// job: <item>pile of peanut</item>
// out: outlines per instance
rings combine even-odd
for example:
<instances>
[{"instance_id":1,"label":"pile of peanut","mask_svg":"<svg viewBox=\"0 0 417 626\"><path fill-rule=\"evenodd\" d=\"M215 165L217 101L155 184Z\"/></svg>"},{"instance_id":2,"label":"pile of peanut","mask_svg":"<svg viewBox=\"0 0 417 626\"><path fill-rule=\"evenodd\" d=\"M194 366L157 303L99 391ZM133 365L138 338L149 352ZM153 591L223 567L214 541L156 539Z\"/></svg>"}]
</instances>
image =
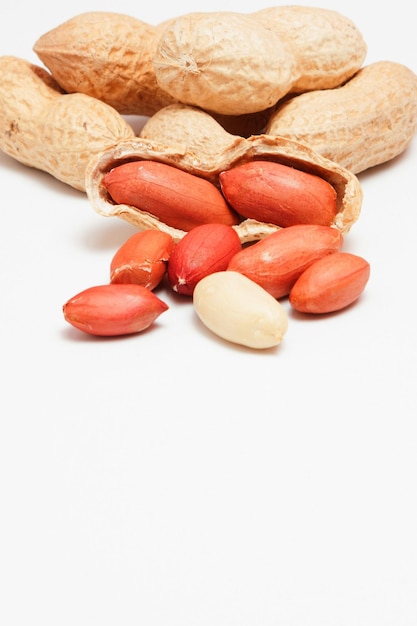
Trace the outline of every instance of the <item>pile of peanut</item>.
<instances>
[{"instance_id":1,"label":"pile of peanut","mask_svg":"<svg viewBox=\"0 0 417 626\"><path fill-rule=\"evenodd\" d=\"M276 6L246 14L228 11L189 13L153 26L131 16L108 12L82 13L42 35L32 46L43 67L12 56L0 56L0 149L29 167L38 168L86 194L91 206L101 215L121 218L137 226L139 232L115 254L108 285L94 286L64 304L65 320L84 331L102 336L141 332L169 307L153 291L165 280L178 293L192 298L197 315L208 328L226 340L259 349L280 344L289 324L280 300L286 297L293 308L305 314L325 314L346 308L358 299L369 280L369 263L361 257L341 251L343 239L361 214L363 195L357 174L403 153L417 131L417 76L406 66L385 60L364 66L368 46L350 19L332 10L299 6ZM137 134L126 116L148 118Z\"/></svg>"},{"instance_id":2,"label":"pile of peanut","mask_svg":"<svg viewBox=\"0 0 417 626\"><path fill-rule=\"evenodd\" d=\"M128 239L116 252L110 263L109 284L94 286L79 293L63 305L64 318L76 328L93 335L110 336L136 333L148 328L168 307L167 303L155 294L155 290L165 278L173 291L182 296L191 298L197 315L205 326L218 336L228 341L256 349L272 348L282 341L288 326L287 312L279 300L287 296L292 307L299 312L309 314L323 314L336 312L349 306L359 298L369 280L370 264L360 256L342 251L343 235L336 229L329 226L313 224L297 224L285 227L249 246L243 246L236 231L230 224L213 222L193 226L177 244L169 233L151 229L139 231Z\"/></svg>"}]
</instances>

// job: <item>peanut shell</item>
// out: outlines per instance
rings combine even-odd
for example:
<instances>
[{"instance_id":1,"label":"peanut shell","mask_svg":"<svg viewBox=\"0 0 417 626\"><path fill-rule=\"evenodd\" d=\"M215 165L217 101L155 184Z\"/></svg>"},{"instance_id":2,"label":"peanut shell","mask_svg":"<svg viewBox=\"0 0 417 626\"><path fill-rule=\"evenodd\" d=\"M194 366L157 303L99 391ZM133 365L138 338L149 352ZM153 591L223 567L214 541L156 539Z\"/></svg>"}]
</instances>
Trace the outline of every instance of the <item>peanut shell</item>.
<instances>
[{"instance_id":1,"label":"peanut shell","mask_svg":"<svg viewBox=\"0 0 417 626\"><path fill-rule=\"evenodd\" d=\"M277 32L285 45L291 52L295 60L296 73L291 88L292 94L311 90L335 88L353 76L362 65L366 56L367 46L361 33L355 24L348 18L337 11L323 8L291 5L289 6L270 6L251 14L253 18L262 22L269 28Z\"/></svg>"},{"instance_id":2,"label":"peanut shell","mask_svg":"<svg viewBox=\"0 0 417 626\"><path fill-rule=\"evenodd\" d=\"M85 166L92 156L121 139L134 136L134 132L132 128L115 109L101 101L84 94L63 94L60 88L53 78L46 70L23 59L11 56L2 56L0 60L0 149L26 166L33 167L49 173L59 180L81 191L85 191Z\"/></svg>"},{"instance_id":3,"label":"peanut shell","mask_svg":"<svg viewBox=\"0 0 417 626\"><path fill-rule=\"evenodd\" d=\"M139 137L123 140L91 159L86 172L86 192L93 208L101 215L120 217L142 229L155 228L169 233L177 242L185 235L185 231L168 226L152 215L125 204L116 204L112 202L102 182L107 172L118 165L127 161L141 159L154 160L174 166L192 174L206 179L219 186L219 175L221 171L255 159L265 159L285 164L320 176L333 186L337 195L337 212L331 225L344 233L348 232L359 216L362 202L362 188L354 174L316 153L307 146L284 138L261 135L248 138L228 136L232 139L230 145L223 141L223 150L213 151L209 135L207 144L204 143L204 130L200 129L196 147L191 142L186 145L160 143ZM235 228L242 243L260 239L280 228L278 225L259 222L253 219L243 219ZM217 123L207 114L210 126ZM202 146L201 158L198 150L198 146Z\"/></svg>"},{"instance_id":4,"label":"peanut shell","mask_svg":"<svg viewBox=\"0 0 417 626\"><path fill-rule=\"evenodd\" d=\"M272 114L265 130L267 134L284 137L306 144L325 157L338 163L356 174L376 165L386 162L404 151L417 131L417 75L404 65L390 61L379 61L363 67L348 81L342 86L336 89L311 91L291 98L281 104Z\"/></svg>"},{"instance_id":5,"label":"peanut shell","mask_svg":"<svg viewBox=\"0 0 417 626\"><path fill-rule=\"evenodd\" d=\"M273 105L290 90L295 70L293 56L283 43L278 33L263 23L244 14L230 11L189 13L172 20L163 31L153 55L153 64L158 86L178 101L222 114L239 115L263 110Z\"/></svg>"},{"instance_id":6,"label":"peanut shell","mask_svg":"<svg viewBox=\"0 0 417 626\"><path fill-rule=\"evenodd\" d=\"M97 98L107 103L123 114L151 115L160 108L174 102L173 98L158 87L151 60L160 34L160 29L131 16L113 12L93 11L77 15L42 35L34 44L33 50L65 91L69 93L80 92Z\"/></svg>"},{"instance_id":7,"label":"peanut shell","mask_svg":"<svg viewBox=\"0 0 417 626\"><path fill-rule=\"evenodd\" d=\"M181 151L193 153L203 167L212 168L217 155L233 149L241 143L241 136L229 133L212 115L201 109L180 103L175 103L161 109L147 120L139 134L140 137L161 144L178 146Z\"/></svg>"}]
</instances>

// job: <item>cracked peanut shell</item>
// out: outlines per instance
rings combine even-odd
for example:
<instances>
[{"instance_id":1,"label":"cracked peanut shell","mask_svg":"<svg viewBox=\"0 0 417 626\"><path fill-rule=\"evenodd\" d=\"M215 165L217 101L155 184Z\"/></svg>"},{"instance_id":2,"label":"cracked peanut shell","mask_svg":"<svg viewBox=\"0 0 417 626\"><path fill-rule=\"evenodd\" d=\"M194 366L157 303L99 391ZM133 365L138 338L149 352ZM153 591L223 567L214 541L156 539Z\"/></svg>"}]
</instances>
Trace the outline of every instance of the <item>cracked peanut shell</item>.
<instances>
[{"instance_id":1,"label":"cracked peanut shell","mask_svg":"<svg viewBox=\"0 0 417 626\"><path fill-rule=\"evenodd\" d=\"M134 160L153 160L173 166L211 182L220 188L219 179L220 172L255 159L263 159L285 164L322 177L334 187L337 197L337 211L331 226L346 234L359 217L362 201L362 188L356 176L347 170L316 153L310 148L299 143L282 138L260 135L247 138L230 136L231 142L228 147L224 142L223 149L215 153L202 150L200 158L198 150L199 142L193 147L189 145L165 144L139 137L120 141L117 145L103 151L91 160L86 171L86 192L93 208L100 214L107 217L116 217L126 220L141 229L153 228L168 232L177 242L184 237L185 231L170 226L162 222L155 216L127 204L117 204L113 202L103 184L103 180L107 172L120 164ZM260 222L248 217L234 227L242 243L258 240L281 228L276 224Z\"/></svg>"}]
</instances>

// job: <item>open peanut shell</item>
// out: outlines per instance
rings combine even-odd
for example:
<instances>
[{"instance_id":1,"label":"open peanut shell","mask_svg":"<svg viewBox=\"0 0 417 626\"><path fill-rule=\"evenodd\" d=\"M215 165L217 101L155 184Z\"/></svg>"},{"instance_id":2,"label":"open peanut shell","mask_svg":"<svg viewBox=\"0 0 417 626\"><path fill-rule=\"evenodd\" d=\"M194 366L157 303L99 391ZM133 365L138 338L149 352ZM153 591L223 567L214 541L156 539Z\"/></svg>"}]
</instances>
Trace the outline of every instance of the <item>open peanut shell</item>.
<instances>
[{"instance_id":1,"label":"open peanut shell","mask_svg":"<svg viewBox=\"0 0 417 626\"><path fill-rule=\"evenodd\" d=\"M209 158L207 154L201 155L191 150L189 145L166 145L147 139L136 137L121 141L97 155L91 160L86 169L86 192L92 206L99 214L108 217L118 217L125 220L141 229L157 229L171 234L176 241L180 240L186 233L160 221L157 217L126 204L115 204L109 196L102 182L107 172L118 165L135 160L153 160L170 165L210 181L220 188L218 177L220 172L249 161L262 159L281 163L320 176L333 186L337 195L338 210L331 226L346 234L358 218L360 213L363 195L361 185L354 174L335 163L323 157L307 146L284 138L265 135L255 135L248 138L238 137L225 149ZM259 240L281 228L278 224L260 222L252 219L243 219L238 225L234 226L242 243Z\"/></svg>"}]
</instances>

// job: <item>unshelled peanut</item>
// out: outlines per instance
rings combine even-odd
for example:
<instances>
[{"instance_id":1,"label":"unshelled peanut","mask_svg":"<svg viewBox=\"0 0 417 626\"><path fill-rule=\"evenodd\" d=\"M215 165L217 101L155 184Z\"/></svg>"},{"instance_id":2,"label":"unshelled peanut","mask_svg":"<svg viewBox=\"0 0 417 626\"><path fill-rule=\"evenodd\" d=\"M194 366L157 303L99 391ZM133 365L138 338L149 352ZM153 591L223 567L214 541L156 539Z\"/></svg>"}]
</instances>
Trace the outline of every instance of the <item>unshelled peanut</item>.
<instances>
[{"instance_id":1,"label":"unshelled peanut","mask_svg":"<svg viewBox=\"0 0 417 626\"><path fill-rule=\"evenodd\" d=\"M80 93L63 94L59 87L47 71L22 59L11 56L2 56L0 60L0 149L7 154L25 165L39 169L49 173L59 180L81 191L85 191L85 173L87 163L93 156L122 139L135 136L132 128L117 111L98 99Z\"/></svg>"},{"instance_id":2,"label":"unshelled peanut","mask_svg":"<svg viewBox=\"0 0 417 626\"><path fill-rule=\"evenodd\" d=\"M210 274L199 281L195 287L193 295L193 303L196 314L204 325L212 332L224 340L255 349L265 349L274 347L281 343L288 328L288 318L285 310L281 304L260 286L242 274L227 270Z\"/></svg>"},{"instance_id":3,"label":"unshelled peanut","mask_svg":"<svg viewBox=\"0 0 417 626\"><path fill-rule=\"evenodd\" d=\"M345 16L327 9L286 6L277 6L247 14L233 11L194 12L172 18L154 26L132 16L115 12L91 11L76 15L40 36L33 45L33 50L65 91L69 93L80 92L100 99L125 114L152 115L160 108L176 101L193 104L220 114L236 116L268 109L289 92L339 86L361 66L366 53L366 45L357 27Z\"/></svg>"},{"instance_id":4,"label":"unshelled peanut","mask_svg":"<svg viewBox=\"0 0 417 626\"><path fill-rule=\"evenodd\" d=\"M199 12L182 15L171 21L161 34L153 58L153 63L157 81L160 87L178 101L222 114L239 114L259 111L273 105L290 90L294 71L292 54L285 47L278 33L247 15L235 12Z\"/></svg>"},{"instance_id":5,"label":"unshelled peanut","mask_svg":"<svg viewBox=\"0 0 417 626\"><path fill-rule=\"evenodd\" d=\"M174 102L173 98L158 86L152 64L152 59L159 36L159 29L132 16L114 12L100 11L90 11L75 16L40 36L33 46L34 51L51 73L62 88L68 93L80 92L99 99L110 105L123 114L150 116L160 108Z\"/></svg>"},{"instance_id":6,"label":"unshelled peanut","mask_svg":"<svg viewBox=\"0 0 417 626\"><path fill-rule=\"evenodd\" d=\"M252 17L278 33L281 39L293 55L296 72L291 89L291 93L322 89L330 89L338 87L355 74L365 60L367 45L356 24L346 16L334 10L316 6L312 7L297 5L277 5L264 8L252 13Z\"/></svg>"},{"instance_id":7,"label":"unshelled peanut","mask_svg":"<svg viewBox=\"0 0 417 626\"><path fill-rule=\"evenodd\" d=\"M60 88L70 94L79 91L113 106L119 113L152 117L162 109L177 104L191 105L208 113L229 133L246 137L265 133L289 138L311 146L315 151L355 173L387 161L404 151L417 130L416 77L412 71L398 63L382 61L363 67L367 46L357 26L347 17L331 9L293 5L268 7L248 14L229 11L195 12L171 18L155 26L129 15L103 11L91 11L77 15L40 36L33 48ZM168 128L160 143L170 145L172 130ZM190 119L188 132L203 136ZM207 137L203 142L212 144L216 153L216 137ZM191 142L178 132L179 143L184 146Z\"/></svg>"},{"instance_id":8,"label":"unshelled peanut","mask_svg":"<svg viewBox=\"0 0 417 626\"><path fill-rule=\"evenodd\" d=\"M266 127L266 133L289 138L311 146L317 152L355 173L359 173L371 167L386 162L402 153L406 148L417 131L417 76L413 71L401 64L389 61L379 61L363 67L339 89L315 90L295 96L281 103L272 114Z\"/></svg>"},{"instance_id":9,"label":"unshelled peanut","mask_svg":"<svg viewBox=\"0 0 417 626\"><path fill-rule=\"evenodd\" d=\"M152 59L157 81L160 87L178 101L199 107L211 112L228 115L239 115L262 111L274 105L290 92L310 88L322 88L335 87L354 74L364 60L366 48L362 35L351 21L334 12L314 9L294 12L293 8L281 7L280 9L248 14L229 11L188 13L171 20L162 33ZM289 12L287 24L285 15ZM298 35L287 34L296 31ZM298 29L293 28L298 21Z\"/></svg>"},{"instance_id":10,"label":"unshelled peanut","mask_svg":"<svg viewBox=\"0 0 417 626\"><path fill-rule=\"evenodd\" d=\"M196 107L177 103L162 108L146 121L139 133L139 137L149 141L156 142L161 145L172 146L179 146L184 153L195 154L202 163L207 165L207 169L216 169L218 160L223 153L227 153L241 146L241 137L232 134L225 130L221 124L209 113Z\"/></svg>"}]
</instances>

